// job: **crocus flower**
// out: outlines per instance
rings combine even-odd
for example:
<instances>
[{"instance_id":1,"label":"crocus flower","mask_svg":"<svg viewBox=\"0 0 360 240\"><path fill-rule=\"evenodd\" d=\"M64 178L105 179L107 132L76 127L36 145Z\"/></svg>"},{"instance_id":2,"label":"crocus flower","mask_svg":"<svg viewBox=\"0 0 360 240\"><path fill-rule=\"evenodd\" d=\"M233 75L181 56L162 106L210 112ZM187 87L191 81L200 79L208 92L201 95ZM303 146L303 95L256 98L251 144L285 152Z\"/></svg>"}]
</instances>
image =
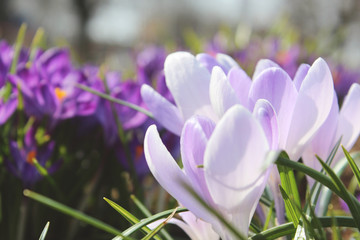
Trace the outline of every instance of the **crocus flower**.
<instances>
[{"instance_id":1,"label":"crocus flower","mask_svg":"<svg viewBox=\"0 0 360 240\"><path fill-rule=\"evenodd\" d=\"M239 229L242 234L247 235L248 229L251 219L266 183L270 168L265 168L270 149L265 135L260 124L250 112L241 106L237 105L228 110L216 125L211 119L199 116L192 118L186 122L181 135L181 152L184 169L181 170L162 142L156 129L155 125L150 126L145 136L144 145L145 156L151 172L160 184L182 205L186 207L197 217L211 224L214 230L224 239L232 239L233 235L223 226L217 218L212 215L190 194L185 185L190 187L210 206L221 214L230 222Z\"/></svg>"},{"instance_id":2,"label":"crocus flower","mask_svg":"<svg viewBox=\"0 0 360 240\"><path fill-rule=\"evenodd\" d=\"M330 113L326 120L309 144L302 155L303 162L314 169L320 171L322 167L320 163L316 160L315 154L325 161L341 136L341 144L349 151L355 143L360 133L360 114L359 110L360 102L360 85L355 83L351 87L346 97L340 110L340 112L335 92L334 95L334 99ZM340 148L332 161L332 167L336 164L340 158L345 156ZM313 178L307 177L310 187L312 187L314 183Z\"/></svg>"},{"instance_id":3,"label":"crocus flower","mask_svg":"<svg viewBox=\"0 0 360 240\"><path fill-rule=\"evenodd\" d=\"M43 52L42 51L38 51L30 67L25 65L20 68L16 74L9 76L9 79L15 87L19 87L22 93L24 102L24 108L26 113L31 116L34 116L39 119L46 115L49 116L53 116L60 103L59 98L59 91L57 94L56 89L71 69L70 57L67 50L54 48Z\"/></svg>"},{"instance_id":4,"label":"crocus flower","mask_svg":"<svg viewBox=\"0 0 360 240\"><path fill-rule=\"evenodd\" d=\"M33 186L36 182L42 178L42 177L34 165L33 161L36 159L39 164L44 167L47 162L49 161L55 145L55 142L52 141L43 146L39 147L36 142L34 135L34 129L32 128L26 133L24 141L24 146L20 147L15 141L10 141L10 155L12 160L6 158L6 165L10 172L22 180L23 185L28 188ZM50 174L56 171L59 167L60 161L57 162L48 169L48 171Z\"/></svg>"},{"instance_id":5,"label":"crocus flower","mask_svg":"<svg viewBox=\"0 0 360 240\"><path fill-rule=\"evenodd\" d=\"M259 60L253 75L253 80L226 55L220 55L222 61L218 61L220 66L213 67L210 75L209 69L216 64L207 57L205 61L200 61L201 55L195 57L188 53L180 52L169 55L166 60L164 69L167 85L174 98L176 105L172 104L158 94L146 84L142 86L142 96L148 107L158 121L165 127L175 133L180 134L184 121L195 115L207 116L216 122L231 106L239 104L254 112L254 114L262 124L270 146L273 149L285 150L292 160L298 160L307 145L329 114L333 100L334 90L330 71L325 61L320 58L314 62L311 67L305 64L300 66L293 80L275 63L270 60ZM278 213L279 222L283 222L284 204L278 189L280 178L275 167L272 173L270 184L272 188ZM223 66L230 66L224 69L229 71L226 76Z\"/></svg>"}]
</instances>

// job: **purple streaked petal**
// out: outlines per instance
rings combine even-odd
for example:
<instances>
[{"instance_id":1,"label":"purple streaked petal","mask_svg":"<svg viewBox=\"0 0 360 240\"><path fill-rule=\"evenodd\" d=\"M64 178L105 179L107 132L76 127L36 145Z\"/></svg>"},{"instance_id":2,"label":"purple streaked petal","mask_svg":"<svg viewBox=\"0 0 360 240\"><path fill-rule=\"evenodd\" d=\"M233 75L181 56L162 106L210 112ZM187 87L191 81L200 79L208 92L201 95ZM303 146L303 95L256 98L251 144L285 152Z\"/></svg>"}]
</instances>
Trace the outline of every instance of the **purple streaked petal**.
<instances>
[{"instance_id":1,"label":"purple streaked petal","mask_svg":"<svg viewBox=\"0 0 360 240\"><path fill-rule=\"evenodd\" d=\"M236 104L239 104L240 102L230 84L225 74L220 67L217 66L213 68L211 77L209 90L210 100L213 108L215 112L219 118L231 107Z\"/></svg>"},{"instance_id":2,"label":"purple streaked petal","mask_svg":"<svg viewBox=\"0 0 360 240\"><path fill-rule=\"evenodd\" d=\"M219 64L216 59L212 56L206 53L201 53L196 55L196 60L210 72L208 73L211 73L214 66L218 66Z\"/></svg>"},{"instance_id":3,"label":"purple streaked petal","mask_svg":"<svg viewBox=\"0 0 360 240\"><path fill-rule=\"evenodd\" d=\"M247 220L254 211L265 184L264 162L269 149L266 137L260 125L248 110L238 105L228 110L223 117L218 123L207 145L204 156L204 163L205 177L209 190L214 202L223 208L227 211L240 211L239 214L244 215ZM237 209L242 207L242 210Z\"/></svg>"},{"instance_id":4,"label":"purple streaked petal","mask_svg":"<svg viewBox=\"0 0 360 240\"><path fill-rule=\"evenodd\" d=\"M249 108L252 109L258 99L265 99L269 101L276 112L279 129L279 147L282 148L285 144L288 132L290 126L292 113L293 111L297 96L297 92L293 83L291 79L287 73L283 70L279 68L272 67L265 70L253 81L249 94Z\"/></svg>"},{"instance_id":5,"label":"purple streaked petal","mask_svg":"<svg viewBox=\"0 0 360 240\"><path fill-rule=\"evenodd\" d=\"M219 52L216 56L216 59L219 64L219 65L223 70L226 74L230 71L231 68L235 67L239 67L239 66L235 60L231 57L228 55L220 53Z\"/></svg>"},{"instance_id":6,"label":"purple streaked petal","mask_svg":"<svg viewBox=\"0 0 360 240\"><path fill-rule=\"evenodd\" d=\"M254 73L252 78L253 80L257 78L261 72L262 73L265 70L269 68L276 67L276 68L280 68L280 66L276 63L268 59L262 59L257 62Z\"/></svg>"},{"instance_id":7,"label":"purple streaked petal","mask_svg":"<svg viewBox=\"0 0 360 240\"><path fill-rule=\"evenodd\" d=\"M305 149L302 155L303 162L308 166L316 170L320 171L322 167L318 160L316 159L315 154L325 161L338 140L335 137L336 130L338 126L339 114L339 108L337 98L334 90L334 96L332 106L329 115ZM307 177L308 182L311 188L315 180L312 177Z\"/></svg>"},{"instance_id":8,"label":"purple streaked petal","mask_svg":"<svg viewBox=\"0 0 360 240\"><path fill-rule=\"evenodd\" d=\"M310 68L310 65L306 64L301 64L298 69L294 77L294 79L293 81L297 91L299 91L300 88L302 83L306 76Z\"/></svg>"},{"instance_id":9,"label":"purple streaked petal","mask_svg":"<svg viewBox=\"0 0 360 240\"><path fill-rule=\"evenodd\" d=\"M276 149L278 148L279 140L279 132L276 114L275 111L270 102L265 99L259 99L256 103L253 112L253 114L255 117L260 123L263 129L271 149Z\"/></svg>"},{"instance_id":10,"label":"purple streaked petal","mask_svg":"<svg viewBox=\"0 0 360 240\"><path fill-rule=\"evenodd\" d=\"M184 206L194 213L197 217L201 218L211 223L214 222L212 217L192 195L187 189L186 190L184 183L191 187L190 183L184 173L179 167L175 161L162 142L160 138L159 134L155 125L151 125L148 129L145 135L144 144L144 151L147 162L150 170L156 179L166 191L172 195L176 199Z\"/></svg>"},{"instance_id":11,"label":"purple streaked petal","mask_svg":"<svg viewBox=\"0 0 360 240\"><path fill-rule=\"evenodd\" d=\"M1 102L4 100L0 99L0 125L4 124L11 116L15 111L18 105L18 99L17 94L12 94L6 103Z\"/></svg>"},{"instance_id":12,"label":"purple streaked petal","mask_svg":"<svg viewBox=\"0 0 360 240\"><path fill-rule=\"evenodd\" d=\"M355 143L360 133L360 113L359 109L360 105L360 85L356 83L351 86L351 87L346 97L345 98L339 114L339 124L336 135L336 138L340 138L342 135L342 143L345 148L349 151Z\"/></svg>"},{"instance_id":13,"label":"purple streaked petal","mask_svg":"<svg viewBox=\"0 0 360 240\"><path fill-rule=\"evenodd\" d=\"M308 143L326 119L331 109L333 102L334 90L332 76L327 64L322 58L318 58L313 64L309 70L301 86L295 106L292 118L288 136L286 143L286 150L292 160L298 160L307 143Z\"/></svg>"},{"instance_id":14,"label":"purple streaked petal","mask_svg":"<svg viewBox=\"0 0 360 240\"><path fill-rule=\"evenodd\" d=\"M240 68L236 67L233 67L229 72L227 76L228 80L240 102L240 104L247 108L248 106L248 97L252 81L245 71Z\"/></svg>"},{"instance_id":15,"label":"purple streaked petal","mask_svg":"<svg viewBox=\"0 0 360 240\"><path fill-rule=\"evenodd\" d=\"M215 127L215 123L209 119L204 117L198 117L190 118L185 124L182 132L180 145L181 147L181 152L182 160L185 172L193 186L198 188L197 191L201 193L203 198L207 200L210 204L212 201L210 195L208 191L204 176L203 162L204 156L204 152L206 148L207 143Z\"/></svg>"},{"instance_id":16,"label":"purple streaked petal","mask_svg":"<svg viewBox=\"0 0 360 240\"><path fill-rule=\"evenodd\" d=\"M167 85L174 98L176 104L180 110L185 120L193 116L196 111L206 106L210 105L209 91L210 77L208 70L199 63L194 56L187 52L177 52L169 55L165 60L164 69Z\"/></svg>"},{"instance_id":17,"label":"purple streaked petal","mask_svg":"<svg viewBox=\"0 0 360 240\"><path fill-rule=\"evenodd\" d=\"M177 108L166 99L159 94L151 87L145 84L143 84L141 88L141 95L143 100L148 108L153 114L156 120L161 124L167 129L177 135L180 135L184 123L180 112L178 108Z\"/></svg>"}]
</instances>

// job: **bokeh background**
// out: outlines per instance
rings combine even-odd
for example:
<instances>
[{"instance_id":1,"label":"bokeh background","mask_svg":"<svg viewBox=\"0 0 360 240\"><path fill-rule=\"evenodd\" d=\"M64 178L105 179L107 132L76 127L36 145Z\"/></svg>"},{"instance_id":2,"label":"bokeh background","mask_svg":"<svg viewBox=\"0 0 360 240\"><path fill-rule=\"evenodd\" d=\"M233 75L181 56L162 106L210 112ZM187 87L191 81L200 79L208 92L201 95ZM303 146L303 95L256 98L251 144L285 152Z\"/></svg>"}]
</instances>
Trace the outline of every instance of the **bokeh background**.
<instances>
[{"instance_id":1,"label":"bokeh background","mask_svg":"<svg viewBox=\"0 0 360 240\"><path fill-rule=\"evenodd\" d=\"M20 26L23 22L28 25L24 46L29 47L36 31L41 27L45 30L48 47L59 46L70 50L73 66L77 68L90 64L110 71L116 71L122 80L141 83L148 69L152 70L148 81L160 78L165 55L173 51L184 49L193 53L206 52L210 53L224 52L234 57L245 70L251 75L258 58L270 58L277 62L293 76L298 65L303 62L312 63L314 59L320 56L325 58L332 71L339 99L345 95L351 83L360 81L360 0L295 0L291 1L279 0L188 0L176 1L154 0L0 0L0 39L4 39L10 44L14 43ZM73 118L63 122L52 138L68 148L67 157L71 158L53 176L66 200L59 199L46 181L39 181L34 190L122 229L129 224L104 202L102 197L108 196L130 210L136 209L129 199L132 187L128 171L118 160L122 149L99 143L98 136L105 138L99 125L81 137L92 143L73 138L75 130L81 124L81 120ZM0 229L8 229L8 225L12 225L8 236L19 235L18 239L36 239L44 225L44 218L52 223L49 239L109 239L109 235L29 200L22 196L22 187L19 180L7 173L5 177L0 174L0 191L3 210L11 207L17 211L24 205L28 204L28 216L21 218L21 213L9 211L13 217L0 222ZM142 197L145 205L155 212L162 211L175 204L148 174L147 178L141 179L141 186L145 192ZM17 222L27 218L28 222L24 226L24 234L18 234ZM141 143L136 143L136 148L130 150L142 154ZM175 227L174 232L183 233ZM10 191L9 197L3 197ZM61 155L60 148L56 154ZM140 129L143 134L145 129Z\"/></svg>"},{"instance_id":2,"label":"bokeh background","mask_svg":"<svg viewBox=\"0 0 360 240\"><path fill-rule=\"evenodd\" d=\"M162 44L171 39L180 44L184 41L183 37L185 32L193 31L202 38L209 39L219 34L219 30L225 28L235 34L237 41L239 45L245 44L250 38L252 34L262 32L266 33L282 22L286 22L286 27L291 28L297 32L301 37L315 39L320 42L317 50L330 53L332 58L352 68L358 67L360 63L360 0L296 0L292 1L278 0L214 0L210 1L202 0L193 1L189 0L177 1L155 0L148 1L136 0L12 0L0 0L0 37L7 39L11 42L15 38L18 27L23 22L27 23L33 32L39 27L44 28L48 36L54 44L67 44L76 50L79 58L84 61L98 63L108 59L111 67L123 70L129 65L128 52L129 47L140 48L147 44Z\"/></svg>"}]
</instances>

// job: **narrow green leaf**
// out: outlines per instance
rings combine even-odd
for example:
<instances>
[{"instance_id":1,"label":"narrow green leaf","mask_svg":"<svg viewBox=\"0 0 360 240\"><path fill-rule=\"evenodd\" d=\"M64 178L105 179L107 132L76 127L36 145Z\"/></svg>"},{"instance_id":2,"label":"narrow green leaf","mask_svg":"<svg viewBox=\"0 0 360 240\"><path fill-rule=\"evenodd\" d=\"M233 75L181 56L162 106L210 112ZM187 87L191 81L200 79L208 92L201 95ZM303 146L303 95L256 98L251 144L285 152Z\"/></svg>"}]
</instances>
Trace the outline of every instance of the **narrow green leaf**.
<instances>
[{"instance_id":1,"label":"narrow green leaf","mask_svg":"<svg viewBox=\"0 0 360 240\"><path fill-rule=\"evenodd\" d=\"M44 228L39 238L39 240L44 240L46 236L49 226L50 222L47 222L47 223Z\"/></svg>"},{"instance_id":2,"label":"narrow green leaf","mask_svg":"<svg viewBox=\"0 0 360 240\"><path fill-rule=\"evenodd\" d=\"M289 217L291 222L293 223L296 229L299 223L299 219L298 215L299 215L296 210L296 207L294 207L291 200L287 194L286 192L280 184L279 186L280 192L284 200L286 209L287 211L288 217Z\"/></svg>"},{"instance_id":3,"label":"narrow green leaf","mask_svg":"<svg viewBox=\"0 0 360 240\"><path fill-rule=\"evenodd\" d=\"M263 229L264 232L267 228L268 230L268 227L270 223L274 209L274 203L273 201L270 207L269 206L269 211L266 218Z\"/></svg>"},{"instance_id":4,"label":"narrow green leaf","mask_svg":"<svg viewBox=\"0 0 360 240\"><path fill-rule=\"evenodd\" d=\"M129 236L143 227L155 221L163 218L166 217L174 211L174 209L169 209L171 210L167 210L154 215L148 218L143 219L139 222L130 227L124 231L122 232L122 236L118 236L113 239L114 240L116 239L117 240L123 239L123 236ZM178 213L188 211L186 208L177 208L176 213Z\"/></svg>"},{"instance_id":5,"label":"narrow green leaf","mask_svg":"<svg viewBox=\"0 0 360 240\"><path fill-rule=\"evenodd\" d=\"M359 169L354 160L349 153L344 147L342 144L342 148L346 158L354 174L357 179L359 185L360 187L360 173Z\"/></svg>"},{"instance_id":6,"label":"narrow green leaf","mask_svg":"<svg viewBox=\"0 0 360 240\"><path fill-rule=\"evenodd\" d=\"M266 230L260 233L254 235L249 238L249 239L256 240L270 240L279 238L285 236L291 236L295 234L296 228L294 228L293 222L289 222ZM340 216L336 216L335 218L337 223L337 227L345 227L356 228L356 226L353 218L349 217ZM333 226L333 221L332 217L319 217L319 220L321 224L324 228ZM312 220L311 223L312 225Z\"/></svg>"},{"instance_id":7,"label":"narrow green leaf","mask_svg":"<svg viewBox=\"0 0 360 240\"><path fill-rule=\"evenodd\" d=\"M335 185L335 186L341 194L341 195L338 194L346 203L348 206L356 224L358 229L360 230L360 209L358 204L359 204L357 200L356 199L357 205L355 204L353 197L347 190L343 183L341 181L339 177L334 173L332 169L328 166L317 156L318 161L319 161L323 168L330 177Z\"/></svg>"},{"instance_id":8,"label":"narrow green leaf","mask_svg":"<svg viewBox=\"0 0 360 240\"><path fill-rule=\"evenodd\" d=\"M140 220L125 209L119 205L112 201L104 197L103 199L112 207L118 212L128 221L132 224L135 224L140 222ZM150 233L151 231L152 230L147 227L148 226L144 226L141 230L146 233ZM160 238L157 236L154 238L159 240L162 238Z\"/></svg>"},{"instance_id":9,"label":"narrow green leaf","mask_svg":"<svg viewBox=\"0 0 360 240\"><path fill-rule=\"evenodd\" d=\"M36 51L37 49L42 48L44 49L46 46L46 42L45 33L44 29L40 27L41 28L38 28L33 38L30 48L30 52L29 63L31 63L35 57Z\"/></svg>"},{"instance_id":10,"label":"narrow green leaf","mask_svg":"<svg viewBox=\"0 0 360 240\"><path fill-rule=\"evenodd\" d=\"M310 195L311 203L312 205L316 205L317 202L320 195L320 192L324 189L320 182L315 181L315 182L310 191ZM331 151L327 159L326 160L326 164L329 166L331 166L333 160L340 145L340 144L342 137L340 137ZM309 214L308 203L306 203L304 209L307 214ZM324 173L324 169L321 169L320 173Z\"/></svg>"},{"instance_id":11,"label":"narrow green leaf","mask_svg":"<svg viewBox=\"0 0 360 240\"><path fill-rule=\"evenodd\" d=\"M119 205L109 199L108 199L104 197L103 199L113 208L118 212L128 221L132 224L138 223L139 221L139 219L137 218L125 209Z\"/></svg>"},{"instance_id":12,"label":"narrow green leaf","mask_svg":"<svg viewBox=\"0 0 360 240\"><path fill-rule=\"evenodd\" d=\"M21 49L22 48L25 37L27 26L27 24L23 23L20 27L18 32L17 37L15 44L13 60L12 61L10 71L11 74L15 74L18 61Z\"/></svg>"},{"instance_id":13,"label":"narrow green leaf","mask_svg":"<svg viewBox=\"0 0 360 240\"><path fill-rule=\"evenodd\" d=\"M313 223L315 230L316 228L320 239L326 239L326 235L324 230L319 219L316 215L313 207L310 202L310 198L307 198L309 209L310 216L312 220L312 225Z\"/></svg>"},{"instance_id":14,"label":"narrow green leaf","mask_svg":"<svg viewBox=\"0 0 360 240\"><path fill-rule=\"evenodd\" d=\"M148 240L155 236L167 223L175 214L177 209L176 207L173 212L160 224L155 229L145 236L142 240Z\"/></svg>"},{"instance_id":15,"label":"narrow green leaf","mask_svg":"<svg viewBox=\"0 0 360 240\"><path fill-rule=\"evenodd\" d=\"M86 223L104 231L114 235L119 235L126 239L130 240L131 238L123 236L121 232L113 227L99 220L89 216L77 210L71 208L54 200L37 193L33 192L29 190L25 189L23 192L24 195L45 205L65 214L75 218Z\"/></svg>"},{"instance_id":16,"label":"narrow green leaf","mask_svg":"<svg viewBox=\"0 0 360 240\"><path fill-rule=\"evenodd\" d=\"M130 197L135 204L144 215L146 217L151 217L152 215L148 209L142 204L140 200L137 199L135 195L132 194ZM168 232L164 229L163 228L160 232L160 233L165 239L169 240L173 240L173 239Z\"/></svg>"},{"instance_id":17,"label":"narrow green leaf","mask_svg":"<svg viewBox=\"0 0 360 240\"><path fill-rule=\"evenodd\" d=\"M126 106L144 114L151 118L153 118L153 117L152 113L141 107L126 101L121 100L110 96L101 92L97 91L98 90L93 89L81 84L76 84L75 86L85 91L87 91L93 94L101 97L112 102L122 105Z\"/></svg>"}]
</instances>

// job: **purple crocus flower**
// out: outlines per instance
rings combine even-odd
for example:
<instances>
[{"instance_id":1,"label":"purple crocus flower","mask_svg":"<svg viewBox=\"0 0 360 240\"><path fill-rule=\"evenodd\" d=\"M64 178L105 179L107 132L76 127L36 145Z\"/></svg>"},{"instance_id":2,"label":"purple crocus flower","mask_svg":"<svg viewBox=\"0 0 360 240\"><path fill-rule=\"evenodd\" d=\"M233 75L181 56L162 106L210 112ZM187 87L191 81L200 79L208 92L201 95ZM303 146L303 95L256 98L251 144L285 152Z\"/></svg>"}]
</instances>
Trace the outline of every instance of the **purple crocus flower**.
<instances>
[{"instance_id":1,"label":"purple crocus flower","mask_svg":"<svg viewBox=\"0 0 360 240\"><path fill-rule=\"evenodd\" d=\"M156 118L163 126L176 134L180 133L185 121L195 115L207 116L217 123L230 107L239 104L249 109L262 124L271 149L285 150L292 160L298 160L307 146L327 117L332 105L334 94L333 82L330 71L325 61L320 58L314 62L312 66L306 65L301 65L293 80L277 64L270 60L260 60L255 69L252 79L238 66L233 66L226 75L221 67L215 66L210 74L208 66L200 63L197 58L186 52L180 52L169 55L165 62L164 68L167 85L175 100L176 105L172 104L158 94L150 87L145 84L142 88L142 95L145 102ZM284 204L278 189L280 178L275 167L271 175L270 185L273 189L276 206L278 213L279 222L284 222ZM227 63L232 62L227 56Z\"/></svg>"},{"instance_id":2,"label":"purple crocus flower","mask_svg":"<svg viewBox=\"0 0 360 240\"><path fill-rule=\"evenodd\" d=\"M46 51L45 52L39 51L38 52L30 67L24 66L18 70L17 74L9 76L10 81L16 86L19 86L23 95L25 110L27 114L35 117L41 119L44 115L53 116L60 103L58 95L59 95L56 91L57 88L71 69L71 65L69 53L64 49L53 48Z\"/></svg>"},{"instance_id":3,"label":"purple crocus flower","mask_svg":"<svg viewBox=\"0 0 360 240\"><path fill-rule=\"evenodd\" d=\"M331 151L341 136L341 144L348 150L350 150L360 135L360 114L358 110L360 105L360 85L354 82L345 98L340 111L335 92L334 93L334 99L330 113L323 125L319 129L315 136L307 146L302 156L303 162L307 165L319 171L322 169L321 164L316 160L315 154L325 161L330 154ZM335 166L341 157L344 157L343 151L339 149L332 162L332 166ZM313 178L307 177L310 187L312 187L314 183Z\"/></svg>"},{"instance_id":4,"label":"purple crocus flower","mask_svg":"<svg viewBox=\"0 0 360 240\"><path fill-rule=\"evenodd\" d=\"M151 84L153 83L155 79L157 79L162 72L163 71L163 67L166 56L166 52L164 48L160 47L151 46L149 47L139 53L136 57L137 71L137 81L141 84L145 83L147 84Z\"/></svg>"},{"instance_id":5,"label":"purple crocus flower","mask_svg":"<svg viewBox=\"0 0 360 240\"><path fill-rule=\"evenodd\" d=\"M73 70L67 74L63 80L55 89L55 94L59 102L59 105L56 112L54 116L56 118L62 119L71 118L77 116L88 116L93 115L96 111L98 104L100 100L99 97L91 93L76 87L76 84L81 84L89 87L96 90L100 91L102 88L102 84L100 80L93 71L91 66L86 66L81 69L77 70Z\"/></svg>"},{"instance_id":6,"label":"purple crocus flower","mask_svg":"<svg viewBox=\"0 0 360 240\"><path fill-rule=\"evenodd\" d=\"M181 170L162 142L156 129L155 125L150 126L146 134L144 142L145 154L150 170L159 183L182 205L186 207L197 217L211 224L214 230L224 239L232 239L233 235L211 214L188 192L185 185L190 187L210 206L220 213L230 222L239 229L242 234L247 235L249 225L253 214L266 184L269 173L268 162L274 160L275 154L269 154L270 148L261 126L252 114L246 109L238 105L229 109L217 123L208 118L199 116L189 119L184 126L181 136L181 152L184 169Z\"/></svg>"},{"instance_id":7,"label":"purple crocus flower","mask_svg":"<svg viewBox=\"0 0 360 240\"><path fill-rule=\"evenodd\" d=\"M105 77L110 96L119 99L135 104L144 108L144 104L141 97L140 92L141 85L136 82L132 81L122 81L118 73L112 72L108 72ZM116 141L118 134L117 129L117 125L114 114L112 109L112 105L108 100L101 99L97 110L96 114L105 132L105 136L107 143L111 145ZM134 129L144 124L147 119L147 116L137 111L126 106L121 105L117 104L113 104L113 107L121 124L124 130ZM101 91L106 92L104 85Z\"/></svg>"},{"instance_id":8,"label":"purple crocus flower","mask_svg":"<svg viewBox=\"0 0 360 240\"><path fill-rule=\"evenodd\" d=\"M15 52L13 47L9 45L6 41L2 40L1 42L0 40L0 88L4 86L6 81L7 76L10 70L11 65L13 60L14 52ZM25 49L21 49L18 60L17 67L18 68L24 65L28 59L28 51Z\"/></svg>"},{"instance_id":9,"label":"purple crocus flower","mask_svg":"<svg viewBox=\"0 0 360 240\"><path fill-rule=\"evenodd\" d=\"M42 177L36 168L33 163L33 159L35 158L41 166L45 167L45 164L49 161L55 145L55 142L50 142L45 145L40 147L38 146L34 137L34 129L30 129L30 130L25 136L24 142L24 146L20 147L15 141L10 141L10 155L12 160L6 158L6 165L10 172L22 180L24 187L28 188L33 186L36 182L42 178ZM50 174L54 172L59 166L60 162L58 162L47 170Z\"/></svg>"}]
</instances>

